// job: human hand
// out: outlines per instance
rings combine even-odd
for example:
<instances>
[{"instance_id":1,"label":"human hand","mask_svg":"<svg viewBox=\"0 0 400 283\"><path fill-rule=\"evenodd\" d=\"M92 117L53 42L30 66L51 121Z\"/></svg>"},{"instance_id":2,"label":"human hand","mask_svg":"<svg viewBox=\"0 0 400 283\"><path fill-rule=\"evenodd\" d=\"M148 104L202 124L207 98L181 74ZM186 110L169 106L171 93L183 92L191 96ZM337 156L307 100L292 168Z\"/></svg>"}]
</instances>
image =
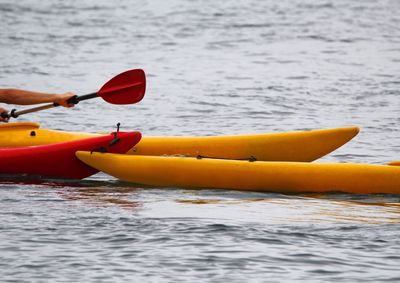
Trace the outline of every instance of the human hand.
<instances>
[{"instance_id":1,"label":"human hand","mask_svg":"<svg viewBox=\"0 0 400 283\"><path fill-rule=\"evenodd\" d=\"M9 111L6 109L0 107L0 122L8 122L9 118L7 118L9 117L5 118L1 115L3 115L3 113L8 114Z\"/></svg>"},{"instance_id":2,"label":"human hand","mask_svg":"<svg viewBox=\"0 0 400 283\"><path fill-rule=\"evenodd\" d=\"M76 96L75 94L71 92L66 92L68 93L61 94L57 94L57 97L55 101L54 102L64 107L65 107L69 108L74 106L75 104L72 103L68 103L68 100L73 97Z\"/></svg>"}]
</instances>

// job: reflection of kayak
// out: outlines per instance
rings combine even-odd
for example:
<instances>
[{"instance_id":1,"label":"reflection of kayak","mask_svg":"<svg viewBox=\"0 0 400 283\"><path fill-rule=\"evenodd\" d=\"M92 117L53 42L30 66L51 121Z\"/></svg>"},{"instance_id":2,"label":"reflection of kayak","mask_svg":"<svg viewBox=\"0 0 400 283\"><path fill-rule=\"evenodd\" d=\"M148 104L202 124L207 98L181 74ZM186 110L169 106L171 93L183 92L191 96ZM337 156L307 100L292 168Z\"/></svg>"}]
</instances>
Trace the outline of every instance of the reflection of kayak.
<instances>
[{"instance_id":1,"label":"reflection of kayak","mask_svg":"<svg viewBox=\"0 0 400 283\"><path fill-rule=\"evenodd\" d=\"M140 140L141 136L140 132L133 132L129 133L122 133L112 134L66 142L47 145L31 146L12 148L0 148L0 174L26 174L57 178L82 179L98 172L98 171L82 163L76 158L75 153L77 150L104 151L115 153L125 153Z\"/></svg>"},{"instance_id":2,"label":"reflection of kayak","mask_svg":"<svg viewBox=\"0 0 400 283\"><path fill-rule=\"evenodd\" d=\"M258 160L279 161L311 161L319 158L333 151L353 138L360 130L356 127L306 131L232 136L175 137L145 137L128 153L138 155L173 155L198 156L233 159L247 159L254 158ZM83 138L101 136L101 134L93 134L81 132L70 132L41 129L38 123L24 122L26 123L13 123L0 125L0 147L11 147L39 145L82 139Z\"/></svg>"},{"instance_id":3,"label":"reflection of kayak","mask_svg":"<svg viewBox=\"0 0 400 283\"><path fill-rule=\"evenodd\" d=\"M340 163L330 164L291 162L272 162L258 161L254 162L233 160L201 159L182 157L135 156L118 154L83 152L79 151L76 156L87 164L97 169L122 180L139 184L166 187L203 188L212 188L289 193L312 192L328 192L337 191L351 193L387 193L400 194L400 167L396 166Z\"/></svg>"}]
</instances>

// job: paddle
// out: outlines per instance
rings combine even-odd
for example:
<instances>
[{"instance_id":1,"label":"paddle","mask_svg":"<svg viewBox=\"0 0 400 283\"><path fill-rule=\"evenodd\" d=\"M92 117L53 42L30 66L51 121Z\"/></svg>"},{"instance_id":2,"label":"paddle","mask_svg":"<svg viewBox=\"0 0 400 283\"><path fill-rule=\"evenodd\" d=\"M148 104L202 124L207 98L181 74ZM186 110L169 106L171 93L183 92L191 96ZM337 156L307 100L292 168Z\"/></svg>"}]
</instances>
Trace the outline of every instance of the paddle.
<instances>
[{"instance_id":1,"label":"paddle","mask_svg":"<svg viewBox=\"0 0 400 283\"><path fill-rule=\"evenodd\" d=\"M139 69L134 69L122 73L114 77L105 84L102 87L98 92L79 96L75 96L67 100L68 104L76 104L84 100L100 97L108 103L121 105L128 104L132 104L141 101L145 94L146 84L145 74L143 70ZM0 117L7 118L16 118L21 115L48 109L59 106L59 103L52 103L24 110L18 111L14 108L10 113L2 112Z\"/></svg>"}]
</instances>

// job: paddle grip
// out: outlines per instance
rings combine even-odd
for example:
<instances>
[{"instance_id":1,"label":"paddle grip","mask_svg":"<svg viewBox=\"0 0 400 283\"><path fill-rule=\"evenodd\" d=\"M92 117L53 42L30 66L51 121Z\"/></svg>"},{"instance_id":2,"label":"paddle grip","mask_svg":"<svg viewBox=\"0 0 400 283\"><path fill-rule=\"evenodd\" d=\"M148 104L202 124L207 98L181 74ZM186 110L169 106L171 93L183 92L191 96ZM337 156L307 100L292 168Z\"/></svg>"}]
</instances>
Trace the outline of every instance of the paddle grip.
<instances>
[{"instance_id":1,"label":"paddle grip","mask_svg":"<svg viewBox=\"0 0 400 283\"><path fill-rule=\"evenodd\" d=\"M96 93L90 93L92 94L88 94L79 96L74 96L72 97L68 100L66 101L69 103L77 104L78 103L81 101L90 99L98 97L98 94Z\"/></svg>"},{"instance_id":2,"label":"paddle grip","mask_svg":"<svg viewBox=\"0 0 400 283\"><path fill-rule=\"evenodd\" d=\"M76 96L78 95L73 96L67 100L67 104L77 104L81 101L97 97L98 96L97 93L92 93L90 94L83 95L81 96ZM55 108L56 107L60 105L58 103L54 103Z\"/></svg>"},{"instance_id":3,"label":"paddle grip","mask_svg":"<svg viewBox=\"0 0 400 283\"><path fill-rule=\"evenodd\" d=\"M0 114L2 118L7 119L12 118L10 117L14 118L17 118L19 116L17 112L16 114L16 109L11 109L13 110L9 113L7 112L3 112Z\"/></svg>"},{"instance_id":4,"label":"paddle grip","mask_svg":"<svg viewBox=\"0 0 400 283\"><path fill-rule=\"evenodd\" d=\"M76 95L72 97L67 100L67 104L77 104L79 103L78 96Z\"/></svg>"},{"instance_id":5,"label":"paddle grip","mask_svg":"<svg viewBox=\"0 0 400 283\"><path fill-rule=\"evenodd\" d=\"M2 112L1 115L2 118L6 119L10 118L10 116L8 112Z\"/></svg>"}]
</instances>

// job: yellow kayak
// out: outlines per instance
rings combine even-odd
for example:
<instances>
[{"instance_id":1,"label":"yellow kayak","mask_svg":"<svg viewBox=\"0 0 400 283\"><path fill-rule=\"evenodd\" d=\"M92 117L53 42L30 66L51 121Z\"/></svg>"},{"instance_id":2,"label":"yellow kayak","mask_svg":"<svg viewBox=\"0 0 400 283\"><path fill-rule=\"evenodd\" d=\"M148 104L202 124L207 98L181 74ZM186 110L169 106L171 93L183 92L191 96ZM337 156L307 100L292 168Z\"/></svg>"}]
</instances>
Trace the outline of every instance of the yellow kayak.
<instances>
[{"instance_id":1,"label":"yellow kayak","mask_svg":"<svg viewBox=\"0 0 400 283\"><path fill-rule=\"evenodd\" d=\"M346 143L359 133L359 128L355 127L348 127L346 128L339 128L319 130L274 133L232 136L174 137L148 137L144 136L140 142L130 151L130 154L140 155L163 156L180 155L188 157L198 157L233 159L239 160L244 159L254 159L262 161L296 161L307 162L315 160L331 152Z\"/></svg>"},{"instance_id":2,"label":"yellow kayak","mask_svg":"<svg viewBox=\"0 0 400 283\"><path fill-rule=\"evenodd\" d=\"M230 136L163 136L159 137L149 136L144 136L140 142L127 153L134 155L177 155L184 156L233 159L252 159L270 161L300 161L305 162L315 160L333 151L353 138L360 130L356 127L345 127L329 129L305 131L274 133ZM80 139L102 135L92 133L59 131L40 128L40 124L29 122L0 124L0 147L16 147L49 144Z\"/></svg>"},{"instance_id":3,"label":"yellow kayak","mask_svg":"<svg viewBox=\"0 0 400 283\"><path fill-rule=\"evenodd\" d=\"M92 137L101 136L101 134L95 134L80 132L69 132L52 130L44 129L40 128L40 124L33 122L21 122L15 123L0 124L0 148L32 146L50 144L76 140Z\"/></svg>"},{"instance_id":4,"label":"yellow kayak","mask_svg":"<svg viewBox=\"0 0 400 283\"><path fill-rule=\"evenodd\" d=\"M253 162L236 160L200 159L184 157L138 156L104 153L94 153L79 151L75 155L83 162L98 170L125 181L152 186L169 187L225 189L287 193L324 192L340 192L364 194L376 193L395 194L400 194L400 166L339 163L330 163L276 162L257 161Z\"/></svg>"}]
</instances>

